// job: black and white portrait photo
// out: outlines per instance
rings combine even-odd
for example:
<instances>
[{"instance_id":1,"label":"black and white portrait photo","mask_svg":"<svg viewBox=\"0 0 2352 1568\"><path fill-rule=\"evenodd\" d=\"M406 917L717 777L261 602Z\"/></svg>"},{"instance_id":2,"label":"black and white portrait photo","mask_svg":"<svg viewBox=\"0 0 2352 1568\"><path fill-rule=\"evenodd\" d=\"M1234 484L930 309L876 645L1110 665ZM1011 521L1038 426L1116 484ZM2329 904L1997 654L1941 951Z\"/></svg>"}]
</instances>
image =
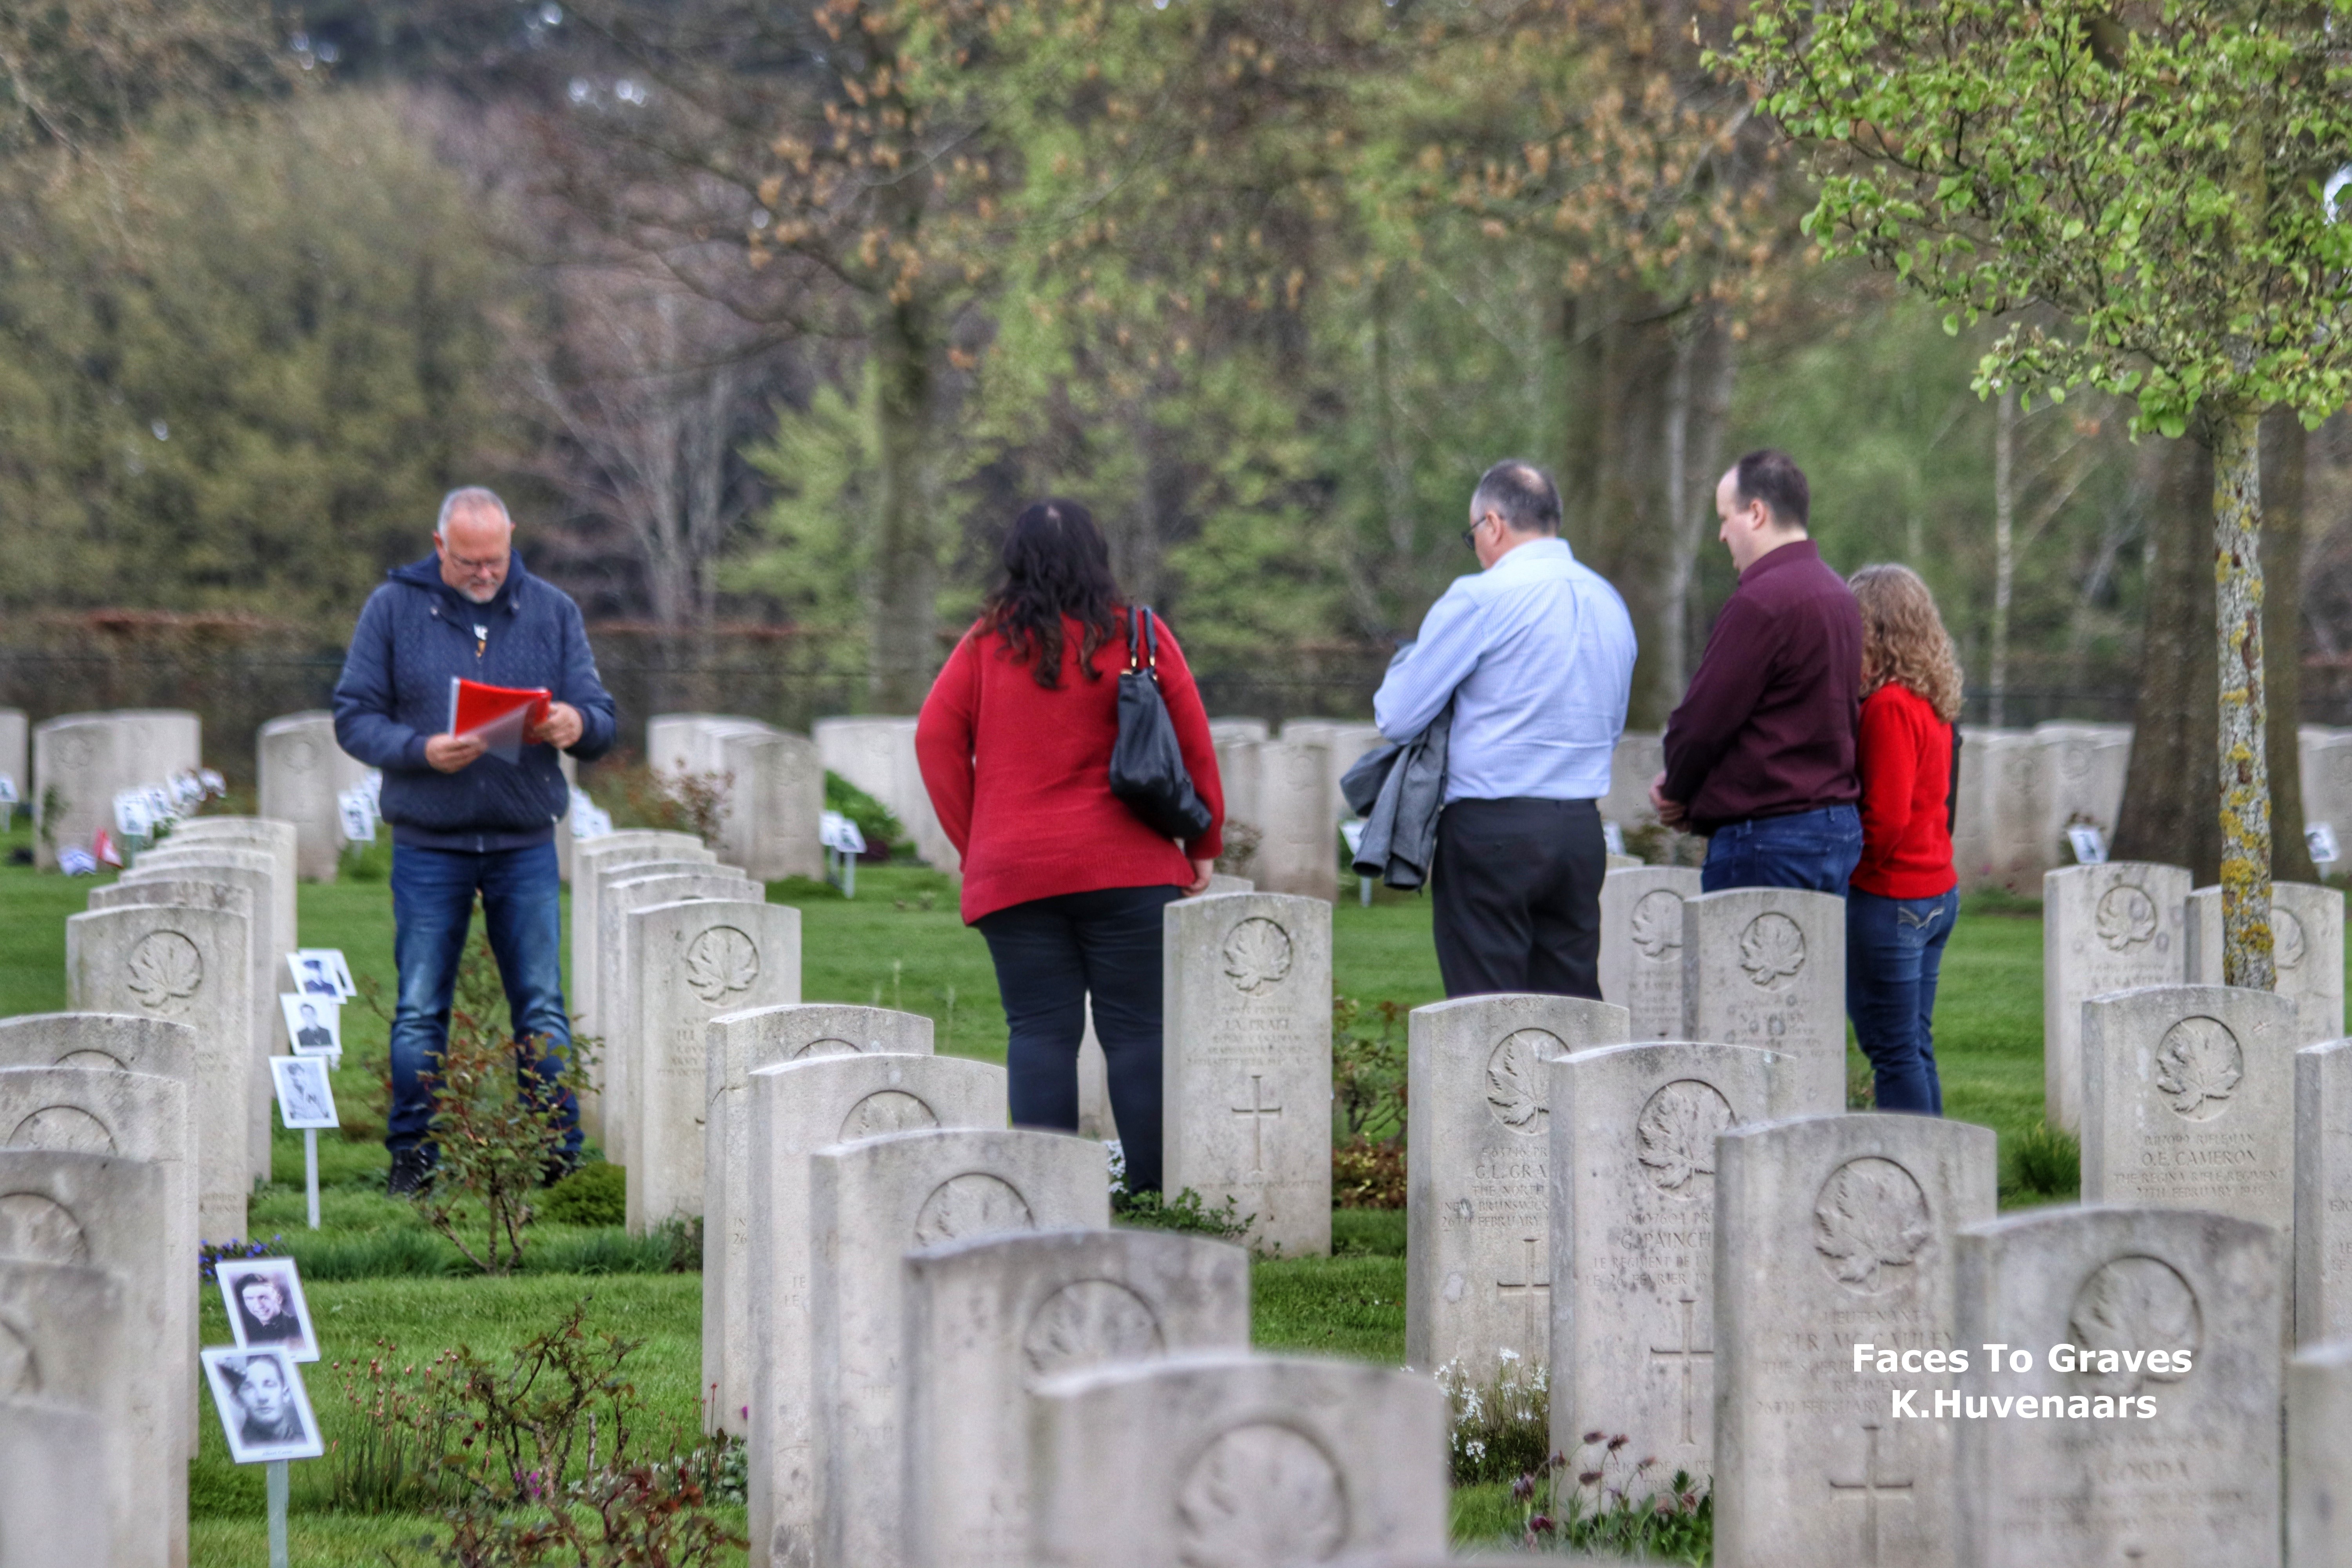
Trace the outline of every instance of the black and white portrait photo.
<instances>
[{"instance_id":1,"label":"black and white portrait photo","mask_svg":"<svg viewBox=\"0 0 2352 1568\"><path fill-rule=\"evenodd\" d=\"M223 1262L215 1270L233 1334L239 1349L281 1348L296 1362L320 1360L315 1331L294 1260L286 1257Z\"/></svg>"},{"instance_id":2,"label":"black and white portrait photo","mask_svg":"<svg viewBox=\"0 0 2352 1568\"><path fill-rule=\"evenodd\" d=\"M339 1122L326 1073L326 1063L317 1057L271 1057L270 1064L283 1126L289 1130L337 1128Z\"/></svg>"},{"instance_id":3,"label":"black and white portrait photo","mask_svg":"<svg viewBox=\"0 0 2352 1568\"><path fill-rule=\"evenodd\" d=\"M288 1038L296 1053L332 1056L341 1052L341 1000L333 997L288 994L280 996Z\"/></svg>"},{"instance_id":4,"label":"black and white portrait photo","mask_svg":"<svg viewBox=\"0 0 2352 1568\"><path fill-rule=\"evenodd\" d=\"M298 949L289 956L294 981L301 994L333 998L339 1002L356 997L356 988L342 952L338 949Z\"/></svg>"},{"instance_id":5,"label":"black and white portrait photo","mask_svg":"<svg viewBox=\"0 0 2352 1568\"><path fill-rule=\"evenodd\" d=\"M246 1463L320 1457L324 1451L315 1418L292 1357L284 1351L267 1349L249 1351L235 1347L209 1347L200 1352L234 1463Z\"/></svg>"}]
</instances>

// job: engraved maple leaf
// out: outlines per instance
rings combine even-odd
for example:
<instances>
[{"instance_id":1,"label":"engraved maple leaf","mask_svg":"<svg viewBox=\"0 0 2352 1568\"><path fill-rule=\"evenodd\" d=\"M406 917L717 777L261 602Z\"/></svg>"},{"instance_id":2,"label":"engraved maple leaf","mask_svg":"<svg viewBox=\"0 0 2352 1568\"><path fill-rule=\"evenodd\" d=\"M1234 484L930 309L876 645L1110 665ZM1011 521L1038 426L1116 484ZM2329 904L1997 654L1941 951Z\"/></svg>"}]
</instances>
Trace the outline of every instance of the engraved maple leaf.
<instances>
[{"instance_id":1,"label":"engraved maple leaf","mask_svg":"<svg viewBox=\"0 0 2352 1568\"><path fill-rule=\"evenodd\" d=\"M1663 889L1651 891L1635 903L1629 924L1630 938L1644 957L1655 962L1670 950L1678 950L1682 943L1682 901L1678 896Z\"/></svg>"},{"instance_id":2,"label":"engraved maple leaf","mask_svg":"<svg viewBox=\"0 0 2352 1568\"><path fill-rule=\"evenodd\" d=\"M2078 1293L2070 1316L2070 1331L2075 1342L2090 1352L2195 1351L2201 1339L2201 1316L2192 1289L2177 1271L2158 1258L2129 1255L2111 1261L2095 1272ZM2086 1385L2100 1393L2130 1395L2148 1381L2175 1382L2189 1374L2183 1371L2149 1371L2144 1360L2139 1369L2105 1373L2079 1373Z\"/></svg>"},{"instance_id":3,"label":"engraved maple leaf","mask_svg":"<svg viewBox=\"0 0 2352 1568\"><path fill-rule=\"evenodd\" d=\"M1815 1206L1815 1245L1838 1280L1869 1293L1880 1289L1883 1268L1911 1265L1929 1239L1930 1226L1925 1198L1914 1178L1902 1167L1887 1160L1866 1156L1841 1166L1825 1184Z\"/></svg>"},{"instance_id":4,"label":"engraved maple leaf","mask_svg":"<svg viewBox=\"0 0 2352 1568\"><path fill-rule=\"evenodd\" d=\"M2156 1087L2171 1099L2172 1109L2183 1115L2194 1115L2207 1100L2226 1100L2242 1077L2242 1050L2233 1035L2219 1020L2194 1016L2176 1023L2160 1041L2156 1058Z\"/></svg>"},{"instance_id":5,"label":"engraved maple leaf","mask_svg":"<svg viewBox=\"0 0 2352 1568\"><path fill-rule=\"evenodd\" d=\"M2118 952L2148 940L2156 934L2158 921L2156 906L2148 894L2137 887L2121 886L2110 889L2099 901L2095 921L2097 936L2110 950Z\"/></svg>"},{"instance_id":6,"label":"engraved maple leaf","mask_svg":"<svg viewBox=\"0 0 2352 1568\"><path fill-rule=\"evenodd\" d=\"M1793 920L1776 912L1768 912L1753 921L1740 937L1740 964L1754 984L1767 989L1797 973L1803 966L1806 954L1802 931Z\"/></svg>"},{"instance_id":7,"label":"engraved maple leaf","mask_svg":"<svg viewBox=\"0 0 2352 1568\"><path fill-rule=\"evenodd\" d=\"M1225 973L1243 993L1255 994L1280 982L1288 973L1293 959L1292 941L1277 923L1259 917L1239 921L1228 937L1223 950Z\"/></svg>"},{"instance_id":8,"label":"engraved maple leaf","mask_svg":"<svg viewBox=\"0 0 2352 1568\"><path fill-rule=\"evenodd\" d=\"M1210 1446L1188 1474L1177 1498L1181 1531L1180 1555L1185 1568L1287 1568L1294 1564L1328 1561L1338 1553L1347 1535L1347 1509L1335 1468L1312 1441L1294 1430L1269 1423L1254 1423L1230 1430Z\"/></svg>"},{"instance_id":9,"label":"engraved maple leaf","mask_svg":"<svg viewBox=\"0 0 2352 1568\"><path fill-rule=\"evenodd\" d=\"M715 1003L728 994L748 990L761 973L757 946L742 932L728 927L716 927L702 933L689 948L685 959L688 984L705 1003Z\"/></svg>"},{"instance_id":10,"label":"engraved maple leaf","mask_svg":"<svg viewBox=\"0 0 2352 1568\"><path fill-rule=\"evenodd\" d=\"M1558 1047L1558 1038L1539 1030L1521 1030L1507 1037L1491 1055L1486 1072L1488 1103L1502 1124L1513 1131L1532 1132L1544 1126L1548 1109L1540 1062L1547 1052L1541 1048L1547 1040Z\"/></svg>"},{"instance_id":11,"label":"engraved maple leaf","mask_svg":"<svg viewBox=\"0 0 2352 1568\"><path fill-rule=\"evenodd\" d=\"M198 950L186 937L172 931L153 932L134 948L128 961L128 988L142 1005L153 1011L173 1011L200 989L204 966Z\"/></svg>"},{"instance_id":12,"label":"engraved maple leaf","mask_svg":"<svg viewBox=\"0 0 2352 1568\"><path fill-rule=\"evenodd\" d=\"M1033 1375L1040 1377L1111 1361L1158 1357L1165 1349L1158 1321L1144 1300L1124 1285L1107 1279L1085 1279L1063 1286L1035 1311L1024 1337L1024 1350Z\"/></svg>"},{"instance_id":13,"label":"engraved maple leaf","mask_svg":"<svg viewBox=\"0 0 2352 1568\"><path fill-rule=\"evenodd\" d=\"M1683 1192L1696 1176L1715 1174L1715 1138L1733 1121L1729 1105L1710 1084L1685 1079L1664 1087L1650 1098L1636 1123L1637 1157L1659 1187L1670 1193Z\"/></svg>"},{"instance_id":14,"label":"engraved maple leaf","mask_svg":"<svg viewBox=\"0 0 2352 1568\"><path fill-rule=\"evenodd\" d=\"M2272 916L2275 966L2280 969L2298 968L2305 956L2306 940L2302 923L2292 912L2273 905Z\"/></svg>"}]
</instances>

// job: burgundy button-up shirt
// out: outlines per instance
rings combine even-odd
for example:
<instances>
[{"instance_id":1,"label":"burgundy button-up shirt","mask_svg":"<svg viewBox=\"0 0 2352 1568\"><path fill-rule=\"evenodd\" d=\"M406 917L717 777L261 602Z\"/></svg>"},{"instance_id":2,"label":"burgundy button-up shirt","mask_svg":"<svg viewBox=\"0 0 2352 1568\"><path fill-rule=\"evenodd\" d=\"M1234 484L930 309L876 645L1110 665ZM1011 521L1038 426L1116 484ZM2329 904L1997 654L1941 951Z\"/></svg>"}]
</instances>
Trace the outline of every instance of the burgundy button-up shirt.
<instances>
[{"instance_id":1,"label":"burgundy button-up shirt","mask_svg":"<svg viewBox=\"0 0 2352 1568\"><path fill-rule=\"evenodd\" d=\"M1702 662L1664 735L1666 797L1685 804L1694 828L1706 833L1748 819L1787 816L1861 799L1856 764L1863 634L1859 607L1843 580L1823 563L1810 539L1781 545L1749 565L1712 629Z\"/></svg>"}]
</instances>

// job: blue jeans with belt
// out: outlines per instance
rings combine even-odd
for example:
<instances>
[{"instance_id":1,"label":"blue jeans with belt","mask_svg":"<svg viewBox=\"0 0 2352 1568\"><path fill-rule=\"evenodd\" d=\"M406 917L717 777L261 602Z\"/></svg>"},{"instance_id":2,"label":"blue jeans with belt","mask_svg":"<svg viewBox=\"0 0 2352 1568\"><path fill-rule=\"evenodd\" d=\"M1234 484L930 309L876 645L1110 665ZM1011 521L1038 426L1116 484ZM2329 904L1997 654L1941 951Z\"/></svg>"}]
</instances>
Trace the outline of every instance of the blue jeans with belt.
<instances>
[{"instance_id":1,"label":"blue jeans with belt","mask_svg":"<svg viewBox=\"0 0 2352 1568\"><path fill-rule=\"evenodd\" d=\"M394 845L392 880L399 991L389 1038L393 1102L385 1142L395 1152L427 1144L432 1112L430 1075L437 1070L446 1044L457 972L478 892L482 903L486 931L499 972L516 1039L534 1042L538 1056L525 1066L542 1082L560 1069L572 1045L562 986L558 864L552 839L529 847L476 852ZM566 1094L560 1100L566 1156L577 1155L581 1142L575 1102Z\"/></svg>"},{"instance_id":2,"label":"blue jeans with belt","mask_svg":"<svg viewBox=\"0 0 2352 1568\"><path fill-rule=\"evenodd\" d=\"M1941 959L1960 906L1958 889L1925 899L1895 899L1853 889L1847 894L1847 1006L1861 1049L1873 1064L1877 1110L1941 1116L1940 1082L1933 1047L1932 1019Z\"/></svg>"},{"instance_id":3,"label":"blue jeans with belt","mask_svg":"<svg viewBox=\"0 0 2352 1568\"><path fill-rule=\"evenodd\" d=\"M1862 851L1862 829L1857 807L1841 805L1806 812L1724 825L1711 833L1702 871L1702 890L1708 893L1750 887L1792 888L1843 896Z\"/></svg>"}]
</instances>

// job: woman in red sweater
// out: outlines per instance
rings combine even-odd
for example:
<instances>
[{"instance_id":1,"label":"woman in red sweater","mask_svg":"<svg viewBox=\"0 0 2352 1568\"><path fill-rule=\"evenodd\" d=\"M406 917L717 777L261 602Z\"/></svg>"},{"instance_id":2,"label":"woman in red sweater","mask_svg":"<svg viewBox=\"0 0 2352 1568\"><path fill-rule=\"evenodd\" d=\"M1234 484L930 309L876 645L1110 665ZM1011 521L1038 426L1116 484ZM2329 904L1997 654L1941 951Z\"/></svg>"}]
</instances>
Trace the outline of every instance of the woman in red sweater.
<instances>
[{"instance_id":1,"label":"woman in red sweater","mask_svg":"<svg viewBox=\"0 0 2352 1568\"><path fill-rule=\"evenodd\" d=\"M1107 775L1117 733L1117 673L1126 667L1129 611L1112 578L1105 540L1085 506L1058 499L1029 506L1013 523L1003 548L1003 578L948 660L920 711L916 743L924 782L943 828L962 856L961 915L987 939L1008 1024L1009 1107L1014 1125L1075 1132L1078 1123L1077 1058L1089 994L1130 1191L1158 1190L1161 1171L1162 908L1204 889L1222 844L1223 797L1205 711L1175 638L1160 626L1157 668L1162 696L1197 794L1212 815L1207 832L1186 846L1157 834L1110 793Z\"/></svg>"},{"instance_id":2,"label":"woman in red sweater","mask_svg":"<svg viewBox=\"0 0 2352 1568\"><path fill-rule=\"evenodd\" d=\"M1859 747L1864 846L1847 893L1847 1006L1861 1048L1873 1065L1877 1110L1941 1115L1943 1104L1932 1039L1932 1018L1941 958L1959 908L1948 816L1954 731L1962 696L1962 674L1929 591L1916 574L1901 565L1874 565L1856 573L1850 583L1862 612L1864 638Z\"/></svg>"}]
</instances>

